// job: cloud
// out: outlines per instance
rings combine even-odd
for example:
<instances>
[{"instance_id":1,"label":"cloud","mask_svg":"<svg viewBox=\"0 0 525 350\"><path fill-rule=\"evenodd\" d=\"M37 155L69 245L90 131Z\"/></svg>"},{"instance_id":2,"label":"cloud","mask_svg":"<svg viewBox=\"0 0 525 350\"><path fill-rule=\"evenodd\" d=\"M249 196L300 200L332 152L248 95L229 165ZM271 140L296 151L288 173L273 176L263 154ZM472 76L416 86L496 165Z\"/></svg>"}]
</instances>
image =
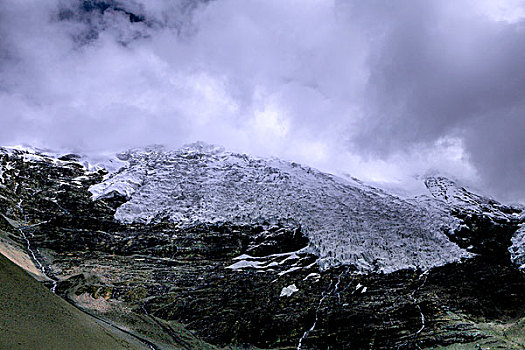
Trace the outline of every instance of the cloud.
<instances>
[{"instance_id":1,"label":"cloud","mask_svg":"<svg viewBox=\"0 0 525 350\"><path fill-rule=\"evenodd\" d=\"M379 37L369 49L371 60L367 94L371 99L363 122L366 126L363 133L353 140L362 148L379 155L391 154L393 150L406 149L428 145L447 135L462 139L465 151L484 183L500 194L505 194L516 199L524 196L524 162L525 98L521 92L525 90L525 67L521 63L525 57L525 22L516 20L512 12L511 21L495 20L469 8L430 5L418 3L405 7L402 14L383 22L387 24L370 37Z\"/></svg>"},{"instance_id":2,"label":"cloud","mask_svg":"<svg viewBox=\"0 0 525 350\"><path fill-rule=\"evenodd\" d=\"M222 144L230 149L263 155L273 155L309 164L330 171L345 171L362 178L381 181L397 181L434 169L481 186L507 200L525 200L525 185L522 175L525 169L523 99L521 92L525 86L524 8L514 1L376 1L267 0L167 1L6 1L0 3L0 66L1 144L30 143L49 147L82 150L115 150L157 142L175 146L198 140Z\"/></svg>"}]
</instances>

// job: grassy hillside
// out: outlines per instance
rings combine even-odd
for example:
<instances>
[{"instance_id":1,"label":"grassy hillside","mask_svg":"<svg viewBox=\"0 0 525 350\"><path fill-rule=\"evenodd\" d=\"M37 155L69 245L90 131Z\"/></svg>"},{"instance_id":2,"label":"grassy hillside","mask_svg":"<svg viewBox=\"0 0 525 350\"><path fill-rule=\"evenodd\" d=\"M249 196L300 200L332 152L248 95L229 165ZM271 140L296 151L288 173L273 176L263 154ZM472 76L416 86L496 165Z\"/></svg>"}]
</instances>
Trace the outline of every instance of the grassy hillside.
<instances>
[{"instance_id":1,"label":"grassy hillside","mask_svg":"<svg viewBox=\"0 0 525 350\"><path fill-rule=\"evenodd\" d=\"M73 349L77 350L86 349L148 349L146 345L126 334L103 324L78 310L59 297L53 294L19 267L2 255L0 256L0 349Z\"/></svg>"}]
</instances>

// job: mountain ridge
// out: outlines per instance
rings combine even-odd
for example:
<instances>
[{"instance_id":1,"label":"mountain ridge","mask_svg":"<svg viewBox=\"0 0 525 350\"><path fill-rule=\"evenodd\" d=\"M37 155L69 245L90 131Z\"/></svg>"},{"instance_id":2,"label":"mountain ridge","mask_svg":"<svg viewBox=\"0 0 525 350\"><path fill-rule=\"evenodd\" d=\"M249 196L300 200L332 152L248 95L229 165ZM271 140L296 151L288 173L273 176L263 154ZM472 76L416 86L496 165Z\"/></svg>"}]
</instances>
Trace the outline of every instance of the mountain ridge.
<instances>
[{"instance_id":1,"label":"mountain ridge","mask_svg":"<svg viewBox=\"0 0 525 350\"><path fill-rule=\"evenodd\" d=\"M6 244L35 263L54 283L44 282L60 296L100 317L131 328L156 344L172 344L186 349L211 347L196 337L214 345L269 348L338 349L347 346L358 349L431 348L453 344L513 344L522 341L519 336L506 341L495 322L520 331L525 313L525 276L518 269L522 255L519 234L523 219L519 208L508 208L473 194L465 203L449 203L436 190L433 195L414 198L401 198L357 181L351 182L296 164L232 154L218 148L198 150L191 147L176 151L165 151L158 147L131 151L103 159L104 166L98 166L85 157L69 154L46 156L20 150L0 150L0 222L1 244ZM366 217L370 213L385 213L386 218L368 220L389 234L387 245L396 249L397 258L421 253L395 245L411 239L410 231L399 230L399 236L391 235L400 219L404 228L417 213L438 213L438 222L453 223L452 230L432 227L433 232L468 255L465 259L443 260L437 265L394 264L391 271L373 263L358 267L355 260L324 264L315 237L326 232L312 233L316 222L304 221L305 214L314 215L319 225L341 220L336 208L350 208ZM450 180L434 178L437 188L444 187L446 193L464 193ZM149 220L118 220L122 208L124 214L145 218L154 212ZM232 213L243 213L246 220L231 221ZM173 220L173 214L190 219L190 224ZM345 241L361 248L359 239ZM383 245L384 240L375 239L370 245ZM221 220L208 220L210 212ZM93 198L97 186L102 196ZM297 208L292 206L298 198L302 200ZM198 213L203 220L191 221ZM420 211L407 215L414 207Z\"/></svg>"},{"instance_id":2,"label":"mountain ridge","mask_svg":"<svg viewBox=\"0 0 525 350\"><path fill-rule=\"evenodd\" d=\"M437 202L427 198L402 198L356 180L350 180L324 173L310 167L277 159L257 158L230 152L219 146L195 143L172 152L159 146L133 150L120 154L119 159L129 164L90 188L94 199L109 197L117 193L127 198L126 203L117 209L116 219L125 222L142 221L146 222L165 219L176 223L227 222L246 224L268 221L291 222L303 228L313 243L312 247L320 257L320 263L328 266L351 263L364 270L376 269L390 271L400 268L421 266L423 268L457 260L469 255L450 243L443 232L457 230L461 221L447 213L451 210L450 202L443 205L440 197L431 185L444 180L437 177L427 178L425 184ZM422 258L404 259L396 255L406 245L406 251L424 250ZM384 239L384 250L365 243ZM500 206L498 202L473 195L479 202L482 198L490 205ZM493 214L508 217L499 208L492 206ZM347 251L341 250L340 245L355 247ZM412 245L405 241L405 237L418 242ZM458 188L451 180L448 189ZM396 241L398 246L388 247L389 243ZM393 226L398 232L392 233ZM390 262L385 265L381 260Z\"/></svg>"}]
</instances>

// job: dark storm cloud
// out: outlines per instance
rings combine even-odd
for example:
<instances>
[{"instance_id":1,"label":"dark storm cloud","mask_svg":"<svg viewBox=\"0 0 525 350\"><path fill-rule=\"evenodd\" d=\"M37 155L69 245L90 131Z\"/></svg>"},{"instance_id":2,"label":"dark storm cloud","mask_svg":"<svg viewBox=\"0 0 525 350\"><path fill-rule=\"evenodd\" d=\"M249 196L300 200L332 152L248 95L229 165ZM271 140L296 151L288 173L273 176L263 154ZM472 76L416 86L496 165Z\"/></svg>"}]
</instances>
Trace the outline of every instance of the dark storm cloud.
<instances>
[{"instance_id":1,"label":"dark storm cloud","mask_svg":"<svg viewBox=\"0 0 525 350\"><path fill-rule=\"evenodd\" d=\"M446 136L460 137L464 142L465 151L485 182L501 193L515 194L514 198L524 197L525 191L525 64L525 22L494 21L473 11L462 12L460 7L430 6L425 2L407 2L402 6L396 2L395 8L390 8L395 15L385 19L385 25L369 36L379 38L370 48L370 78L368 82L367 93L370 103L366 106L365 125L362 134L353 141L363 148L382 155L404 148L426 145Z\"/></svg>"},{"instance_id":2,"label":"dark storm cloud","mask_svg":"<svg viewBox=\"0 0 525 350\"><path fill-rule=\"evenodd\" d=\"M47 146L94 150L111 150L151 143L166 143L174 146L199 139L237 150L292 159L333 171L339 170L372 180L397 181L431 170L451 174L467 182L483 186L503 199L525 199L525 158L524 145L525 31L523 6L519 1L327 1L315 0L127 1L7 1L0 2L0 104L2 108L0 144L31 143Z\"/></svg>"}]
</instances>

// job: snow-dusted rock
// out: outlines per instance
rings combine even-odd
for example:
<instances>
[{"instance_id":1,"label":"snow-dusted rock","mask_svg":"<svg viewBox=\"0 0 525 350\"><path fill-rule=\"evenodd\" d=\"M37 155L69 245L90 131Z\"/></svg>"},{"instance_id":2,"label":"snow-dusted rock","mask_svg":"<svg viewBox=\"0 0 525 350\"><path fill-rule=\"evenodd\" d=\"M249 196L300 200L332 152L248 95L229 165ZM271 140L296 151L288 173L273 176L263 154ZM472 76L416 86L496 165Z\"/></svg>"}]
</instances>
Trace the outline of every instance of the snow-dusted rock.
<instances>
[{"instance_id":1,"label":"snow-dusted rock","mask_svg":"<svg viewBox=\"0 0 525 350\"><path fill-rule=\"evenodd\" d=\"M511 255L511 261L521 269L519 270L525 271L525 225L523 225L514 235L511 240L512 244L509 248L509 251Z\"/></svg>"},{"instance_id":2,"label":"snow-dusted rock","mask_svg":"<svg viewBox=\"0 0 525 350\"><path fill-rule=\"evenodd\" d=\"M428 177L425 183L432 195L441 202L444 208L451 212L455 212L463 218L451 233L451 238L457 241L469 251L485 254L494 258L500 257L506 260L509 254L512 262L522 269L525 269L525 230L524 226L525 218L525 209L519 205L510 206L502 204L493 199L476 194L458 185L452 180L442 177Z\"/></svg>"}]
</instances>

